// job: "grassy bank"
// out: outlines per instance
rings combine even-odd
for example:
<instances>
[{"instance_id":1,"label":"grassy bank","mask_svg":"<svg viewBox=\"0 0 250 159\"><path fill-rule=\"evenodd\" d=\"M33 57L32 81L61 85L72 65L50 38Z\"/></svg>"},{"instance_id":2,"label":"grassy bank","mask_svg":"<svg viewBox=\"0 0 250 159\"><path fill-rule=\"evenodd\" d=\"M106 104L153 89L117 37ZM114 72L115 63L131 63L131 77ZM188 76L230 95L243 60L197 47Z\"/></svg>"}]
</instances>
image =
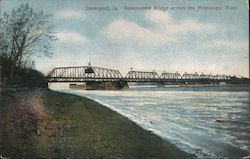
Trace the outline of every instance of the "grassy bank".
<instances>
[{"instance_id":1,"label":"grassy bank","mask_svg":"<svg viewBox=\"0 0 250 159\"><path fill-rule=\"evenodd\" d=\"M176 148L176 147L164 141L159 137L149 132L144 130L126 118L111 110L89 99L67 94L54 92L46 89L36 89L32 90L15 92L2 92L0 100L0 151L0 155L12 157L48 157L93 158L188 158L190 156Z\"/></svg>"}]
</instances>

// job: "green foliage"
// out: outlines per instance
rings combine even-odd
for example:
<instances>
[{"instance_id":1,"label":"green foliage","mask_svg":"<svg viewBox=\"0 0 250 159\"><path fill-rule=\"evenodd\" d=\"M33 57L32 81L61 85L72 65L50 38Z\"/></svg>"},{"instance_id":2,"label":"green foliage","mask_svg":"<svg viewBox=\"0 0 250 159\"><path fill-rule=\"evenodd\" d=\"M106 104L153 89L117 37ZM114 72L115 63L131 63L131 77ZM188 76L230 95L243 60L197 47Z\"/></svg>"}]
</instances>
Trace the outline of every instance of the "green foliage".
<instances>
[{"instance_id":1,"label":"green foliage","mask_svg":"<svg viewBox=\"0 0 250 159\"><path fill-rule=\"evenodd\" d=\"M4 56L0 56L1 66L1 81L3 85L14 85L22 87L37 87L46 88L47 86L47 81L43 74L40 72L27 67L28 66L23 67L17 66L15 67L15 71L12 78L10 80L9 76L10 72L10 67L12 63L12 62L10 59L3 55Z\"/></svg>"},{"instance_id":2,"label":"green foliage","mask_svg":"<svg viewBox=\"0 0 250 159\"><path fill-rule=\"evenodd\" d=\"M6 55L1 55L0 58L1 74L1 79L3 84L5 84L7 79L9 79L10 69L12 62Z\"/></svg>"},{"instance_id":3,"label":"green foliage","mask_svg":"<svg viewBox=\"0 0 250 159\"><path fill-rule=\"evenodd\" d=\"M47 87L47 83L46 79L42 73L36 70L29 69L23 68L16 68L16 71L13 77L13 79L8 83L11 84L18 85L22 87L36 87L45 88Z\"/></svg>"}]
</instances>

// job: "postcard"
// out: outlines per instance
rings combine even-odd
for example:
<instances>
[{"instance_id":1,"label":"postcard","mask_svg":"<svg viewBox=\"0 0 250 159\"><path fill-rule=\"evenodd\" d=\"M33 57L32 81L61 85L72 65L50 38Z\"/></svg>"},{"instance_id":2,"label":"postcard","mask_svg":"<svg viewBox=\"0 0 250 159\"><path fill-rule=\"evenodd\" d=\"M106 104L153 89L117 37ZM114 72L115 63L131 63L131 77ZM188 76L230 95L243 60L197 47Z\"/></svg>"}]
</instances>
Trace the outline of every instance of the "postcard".
<instances>
[{"instance_id":1,"label":"postcard","mask_svg":"<svg viewBox=\"0 0 250 159\"><path fill-rule=\"evenodd\" d=\"M249 75L249 0L144 0L42 0L0 0L0 158L151 158L245 158L250 158L250 113L249 96L250 84Z\"/></svg>"}]
</instances>

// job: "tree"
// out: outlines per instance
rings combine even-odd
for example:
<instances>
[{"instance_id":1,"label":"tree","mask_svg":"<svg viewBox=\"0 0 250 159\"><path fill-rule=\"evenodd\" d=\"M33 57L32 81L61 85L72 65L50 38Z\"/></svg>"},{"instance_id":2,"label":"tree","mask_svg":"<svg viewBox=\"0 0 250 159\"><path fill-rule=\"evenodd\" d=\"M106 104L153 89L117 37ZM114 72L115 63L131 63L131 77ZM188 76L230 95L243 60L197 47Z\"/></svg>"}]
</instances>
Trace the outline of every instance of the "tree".
<instances>
[{"instance_id":1,"label":"tree","mask_svg":"<svg viewBox=\"0 0 250 159\"><path fill-rule=\"evenodd\" d=\"M42 11L36 12L27 4L23 4L17 9L13 9L11 13L5 13L0 19L0 55L8 58L11 62L9 73L9 80L11 80L13 76L16 67L21 65L22 61L24 57L29 57L33 55L39 55L39 56L43 55L48 56L52 55L51 49L52 43L55 39L53 30L54 28L50 21L51 14L46 14Z\"/></svg>"}]
</instances>

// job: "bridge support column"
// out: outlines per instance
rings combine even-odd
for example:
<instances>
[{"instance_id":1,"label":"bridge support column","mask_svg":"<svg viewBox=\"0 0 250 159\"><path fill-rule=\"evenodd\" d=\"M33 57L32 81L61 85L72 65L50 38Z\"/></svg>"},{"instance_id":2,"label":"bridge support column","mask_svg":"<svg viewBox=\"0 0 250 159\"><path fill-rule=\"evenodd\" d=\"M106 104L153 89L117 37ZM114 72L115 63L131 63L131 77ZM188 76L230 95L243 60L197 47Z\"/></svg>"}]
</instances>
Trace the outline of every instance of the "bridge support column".
<instances>
[{"instance_id":1,"label":"bridge support column","mask_svg":"<svg viewBox=\"0 0 250 159\"><path fill-rule=\"evenodd\" d=\"M128 88L128 85L126 81L116 81L104 82L88 81L90 82L85 82L86 86L86 90L114 90L119 89Z\"/></svg>"},{"instance_id":2,"label":"bridge support column","mask_svg":"<svg viewBox=\"0 0 250 159\"><path fill-rule=\"evenodd\" d=\"M165 87L164 84L164 82L157 82L156 85L157 83L157 87Z\"/></svg>"}]
</instances>

